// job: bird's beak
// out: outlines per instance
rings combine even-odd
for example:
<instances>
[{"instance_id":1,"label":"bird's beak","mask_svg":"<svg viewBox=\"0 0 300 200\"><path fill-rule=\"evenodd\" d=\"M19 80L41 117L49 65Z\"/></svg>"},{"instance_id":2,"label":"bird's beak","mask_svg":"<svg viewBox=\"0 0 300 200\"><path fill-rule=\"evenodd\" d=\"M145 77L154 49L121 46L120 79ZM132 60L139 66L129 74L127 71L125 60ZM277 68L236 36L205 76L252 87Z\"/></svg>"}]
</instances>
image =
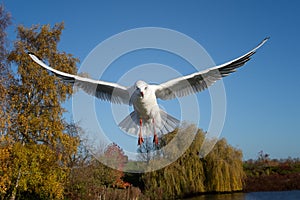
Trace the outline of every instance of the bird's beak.
<instances>
[{"instance_id":1,"label":"bird's beak","mask_svg":"<svg viewBox=\"0 0 300 200\"><path fill-rule=\"evenodd\" d=\"M142 92L140 92L142 98L143 96L144 98L144 93Z\"/></svg>"}]
</instances>

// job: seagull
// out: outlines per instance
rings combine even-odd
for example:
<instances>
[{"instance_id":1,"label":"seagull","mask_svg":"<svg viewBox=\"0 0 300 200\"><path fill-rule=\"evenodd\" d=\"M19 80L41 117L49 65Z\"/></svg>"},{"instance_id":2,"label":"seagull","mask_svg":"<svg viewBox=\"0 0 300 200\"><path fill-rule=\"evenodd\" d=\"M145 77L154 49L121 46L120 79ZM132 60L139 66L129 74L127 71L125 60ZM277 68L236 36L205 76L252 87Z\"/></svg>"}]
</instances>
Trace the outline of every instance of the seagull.
<instances>
[{"instance_id":1,"label":"seagull","mask_svg":"<svg viewBox=\"0 0 300 200\"><path fill-rule=\"evenodd\" d=\"M179 126L180 121L167 113L158 106L157 99L167 100L182 97L203 91L220 79L234 72L240 67L250 60L252 56L269 38L269 36L263 40L253 49L247 53L237 58L223 64L212 67L205 70L188 75L176 78L160 84L149 84L139 79L132 87L126 87L115 83L92 79L70 74L54 69L46 64L37 56L34 53L28 52L28 54L35 63L48 70L58 77L67 82L69 82L80 88L89 95L92 95L102 100L112 102L110 103L125 104L133 107L133 111L123 120L119 123L119 127L124 131L131 134L138 135L138 146L144 142L143 135L144 131L148 137L152 133L153 135L153 143L158 144L158 134L165 134L170 132Z\"/></svg>"}]
</instances>

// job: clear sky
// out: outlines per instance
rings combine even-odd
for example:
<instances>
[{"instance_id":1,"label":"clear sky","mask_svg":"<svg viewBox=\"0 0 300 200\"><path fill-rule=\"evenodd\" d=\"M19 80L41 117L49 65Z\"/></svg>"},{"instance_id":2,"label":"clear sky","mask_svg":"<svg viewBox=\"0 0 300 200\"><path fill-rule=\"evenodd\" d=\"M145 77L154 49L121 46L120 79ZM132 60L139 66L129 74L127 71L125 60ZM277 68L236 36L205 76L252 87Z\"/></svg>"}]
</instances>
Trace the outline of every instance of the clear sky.
<instances>
[{"instance_id":1,"label":"clear sky","mask_svg":"<svg viewBox=\"0 0 300 200\"><path fill-rule=\"evenodd\" d=\"M221 134L232 145L241 149L244 154L244 159L256 158L258 152L262 150L267 153L273 158L300 157L300 93L299 89L300 57L300 16L299 12L300 2L295 0L287 1L282 0L274 1L270 0L242 1L235 0L229 1L170 1L61 1L57 0L45 1L4 0L3 4L13 17L13 26L9 30L9 39L14 41L16 25L21 24L29 27L34 24L48 24L53 25L58 22L65 21L65 27L58 50L70 53L79 58L82 62L90 52L100 43L110 37L123 31L135 28L148 27L161 27L178 31L192 38L204 47L217 65L241 55L252 48L268 35L272 38L254 56L252 60L237 72L224 79L224 85L226 92L227 113L223 130ZM160 63L171 67L185 63L164 52L157 58L155 51L149 51L133 56L123 57L112 64L132 67L148 63ZM116 81L116 76L122 76L115 66L105 74L105 79L109 81ZM197 96L201 108L205 116L205 108L210 106L205 93ZM207 117L200 118L199 128L207 129ZM193 68L184 66L180 73L187 74L195 72ZM110 103L96 102L104 105L100 109L108 109L100 113L110 112ZM116 130L117 124L112 124L111 130ZM135 147L136 141L127 141ZM68 109L72 112L71 106L67 104Z\"/></svg>"}]
</instances>

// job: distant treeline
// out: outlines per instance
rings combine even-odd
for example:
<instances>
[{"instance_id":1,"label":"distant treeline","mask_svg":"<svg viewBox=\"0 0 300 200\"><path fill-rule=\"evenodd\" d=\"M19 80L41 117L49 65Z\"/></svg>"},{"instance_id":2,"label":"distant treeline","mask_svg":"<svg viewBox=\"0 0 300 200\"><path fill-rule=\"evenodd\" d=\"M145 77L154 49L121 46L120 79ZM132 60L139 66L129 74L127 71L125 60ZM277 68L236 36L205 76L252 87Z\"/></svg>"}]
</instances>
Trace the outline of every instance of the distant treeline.
<instances>
[{"instance_id":1,"label":"distant treeline","mask_svg":"<svg viewBox=\"0 0 300 200\"><path fill-rule=\"evenodd\" d=\"M291 190L300 190L300 158L294 159L290 158L284 159L270 159L268 154L266 154L261 151L259 155L257 160L249 160L244 162L244 169L246 176L244 188L244 191L270 191Z\"/></svg>"}]
</instances>

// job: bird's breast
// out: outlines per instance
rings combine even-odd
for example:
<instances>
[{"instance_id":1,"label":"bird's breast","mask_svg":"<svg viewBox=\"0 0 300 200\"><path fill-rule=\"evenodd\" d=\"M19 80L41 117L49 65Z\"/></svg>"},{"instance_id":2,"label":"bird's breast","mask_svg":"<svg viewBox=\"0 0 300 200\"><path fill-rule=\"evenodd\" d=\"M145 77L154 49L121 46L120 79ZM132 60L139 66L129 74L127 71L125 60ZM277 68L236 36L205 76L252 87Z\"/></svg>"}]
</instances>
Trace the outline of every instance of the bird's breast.
<instances>
[{"instance_id":1,"label":"bird's breast","mask_svg":"<svg viewBox=\"0 0 300 200\"><path fill-rule=\"evenodd\" d=\"M133 102L133 105L134 109L137 113L140 118L148 119L153 118L153 117L159 110L158 104L157 103L156 98L135 98Z\"/></svg>"}]
</instances>

